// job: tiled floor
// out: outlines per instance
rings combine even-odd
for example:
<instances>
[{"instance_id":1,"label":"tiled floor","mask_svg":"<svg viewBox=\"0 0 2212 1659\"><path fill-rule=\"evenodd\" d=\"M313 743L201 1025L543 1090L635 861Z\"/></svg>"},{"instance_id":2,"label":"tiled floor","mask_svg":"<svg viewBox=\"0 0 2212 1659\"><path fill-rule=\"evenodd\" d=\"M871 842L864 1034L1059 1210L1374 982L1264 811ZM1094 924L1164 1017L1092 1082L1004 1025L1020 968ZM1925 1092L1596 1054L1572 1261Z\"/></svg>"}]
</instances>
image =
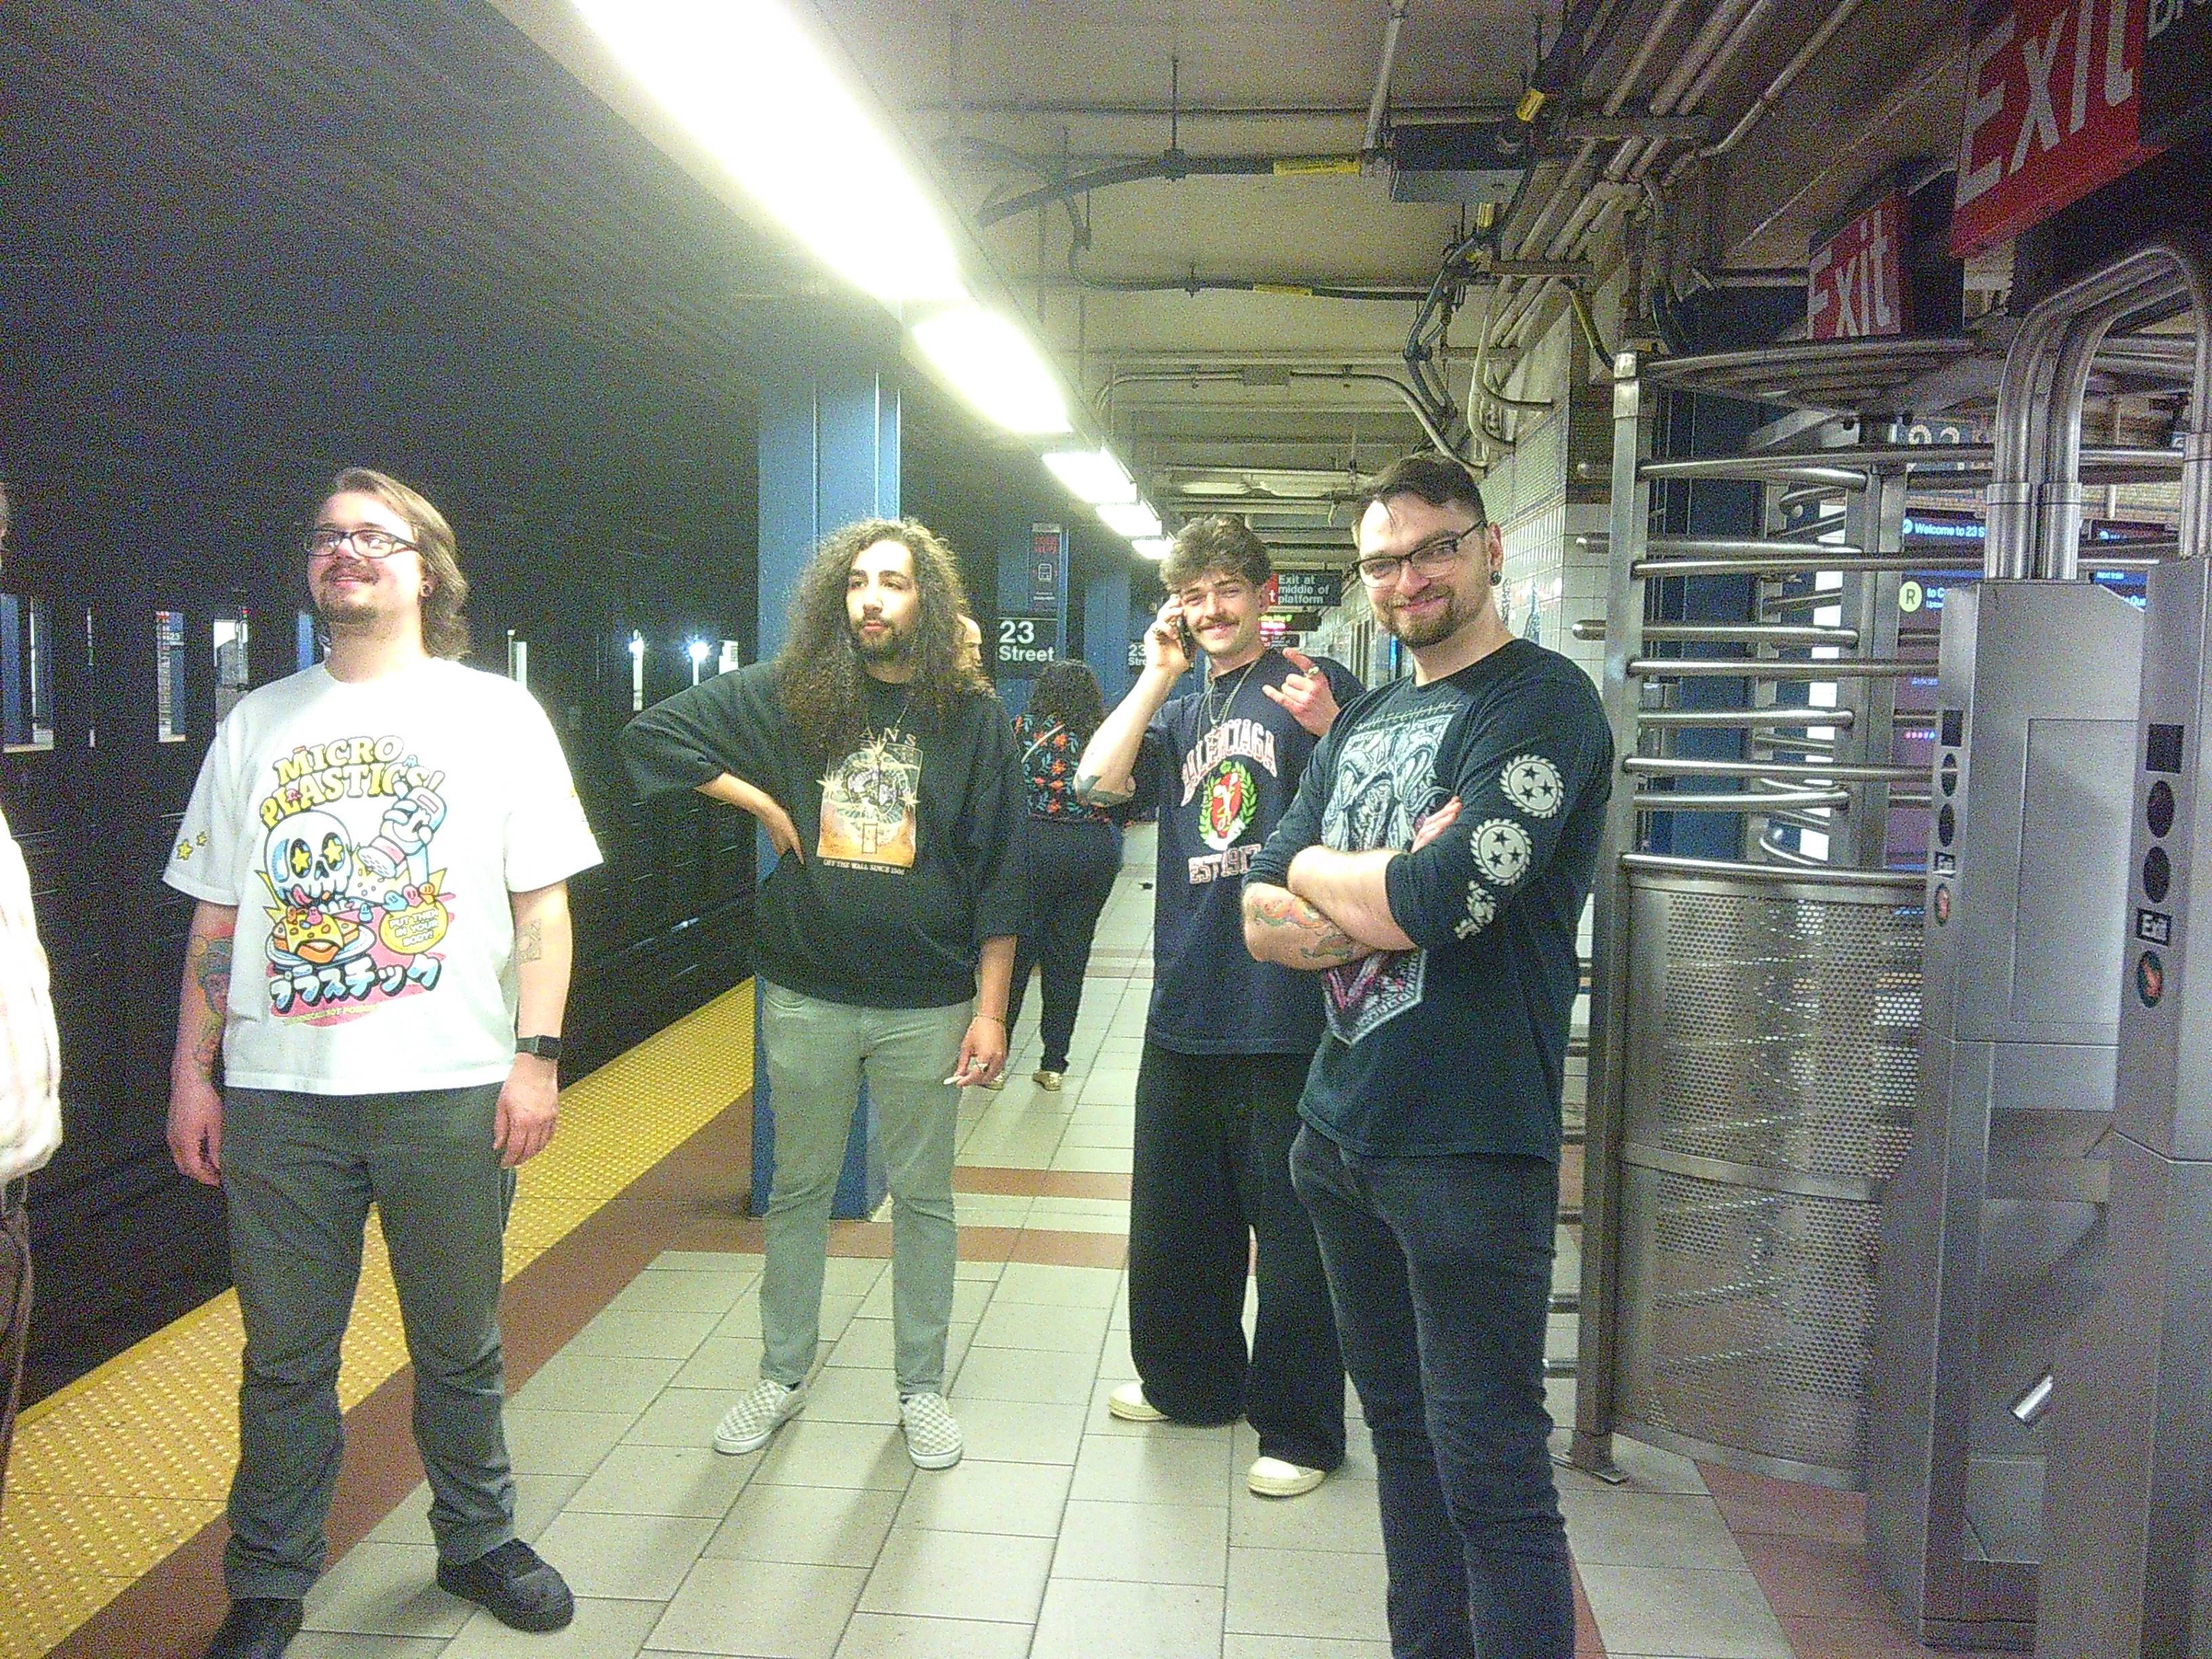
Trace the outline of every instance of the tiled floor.
<instances>
[{"instance_id":1,"label":"tiled floor","mask_svg":"<svg viewBox=\"0 0 2212 1659\"><path fill-rule=\"evenodd\" d=\"M967 1437L966 1458L948 1472L916 1472L904 1455L890 1376L887 1227L851 1223L836 1229L823 1306L825 1357L805 1409L763 1452L732 1459L710 1449L712 1425L759 1363L757 1226L724 1219L662 1249L518 1389L507 1419L520 1487L521 1531L567 1574L580 1599L575 1626L557 1636L520 1636L430 1586L434 1562L419 1486L339 1559L314 1589L294 1659L696 1655L813 1659L1347 1659L1388 1654L1372 1454L1355 1414L1349 1463L1311 1496L1285 1502L1252 1498L1242 1477L1257 1447L1249 1430L1132 1426L1106 1414L1105 1395L1130 1376L1124 1273L1131 1103L1149 982L1149 837L1140 833L1101 931L1066 1090L1035 1089L1034 995L1005 1091L969 1092L962 1103L958 1196L963 1251L954 1306L949 1393ZM1583 1651L1715 1659L1914 1653L1867 1577L1856 1498L1715 1470L1623 1440L1624 1487L1563 1471L1559 1483L1583 1592ZM1562 1229L1559 1283L1574 1284L1578 1240ZM1555 1385L1554 1411L1571 1410L1571 1382Z\"/></svg>"}]
</instances>

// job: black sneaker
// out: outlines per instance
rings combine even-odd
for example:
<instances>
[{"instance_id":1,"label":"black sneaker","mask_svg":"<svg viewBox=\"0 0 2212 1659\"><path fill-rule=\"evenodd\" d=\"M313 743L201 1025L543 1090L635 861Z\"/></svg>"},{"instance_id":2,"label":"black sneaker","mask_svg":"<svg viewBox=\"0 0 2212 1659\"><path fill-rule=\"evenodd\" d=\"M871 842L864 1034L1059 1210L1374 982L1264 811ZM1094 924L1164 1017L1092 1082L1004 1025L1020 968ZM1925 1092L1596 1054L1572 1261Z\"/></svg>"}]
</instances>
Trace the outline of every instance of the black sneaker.
<instances>
[{"instance_id":1,"label":"black sneaker","mask_svg":"<svg viewBox=\"0 0 2212 1659\"><path fill-rule=\"evenodd\" d=\"M505 1625L521 1631L543 1632L563 1628L572 1621L574 1609L572 1594L560 1574L520 1540L510 1540L473 1560L458 1565L440 1562L435 1577L438 1585L450 1593L484 1607Z\"/></svg>"},{"instance_id":2,"label":"black sneaker","mask_svg":"<svg viewBox=\"0 0 2212 1659\"><path fill-rule=\"evenodd\" d=\"M205 1659L281 1659L290 1641L302 1626L303 1606L299 1599L265 1597L235 1598L206 1652Z\"/></svg>"}]
</instances>

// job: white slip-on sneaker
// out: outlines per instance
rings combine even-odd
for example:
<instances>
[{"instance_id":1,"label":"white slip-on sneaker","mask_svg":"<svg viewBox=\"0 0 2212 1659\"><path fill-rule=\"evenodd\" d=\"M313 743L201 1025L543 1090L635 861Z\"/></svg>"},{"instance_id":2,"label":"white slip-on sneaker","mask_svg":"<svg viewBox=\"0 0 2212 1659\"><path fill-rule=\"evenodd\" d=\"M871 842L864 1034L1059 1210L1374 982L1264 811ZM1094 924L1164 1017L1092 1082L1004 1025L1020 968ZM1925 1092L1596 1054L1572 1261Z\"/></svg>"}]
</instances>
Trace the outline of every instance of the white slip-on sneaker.
<instances>
[{"instance_id":1,"label":"white slip-on sneaker","mask_svg":"<svg viewBox=\"0 0 2212 1659\"><path fill-rule=\"evenodd\" d=\"M1302 1495L1316 1488L1325 1480L1327 1471L1299 1465L1266 1455L1255 1459L1248 1473L1248 1488L1256 1495L1273 1498L1289 1498Z\"/></svg>"},{"instance_id":2,"label":"white slip-on sneaker","mask_svg":"<svg viewBox=\"0 0 2212 1659\"><path fill-rule=\"evenodd\" d=\"M1110 1415L1121 1420L1140 1423L1166 1421L1165 1414L1152 1405L1146 1396L1140 1382L1133 1381L1118 1385L1109 1396L1108 1407Z\"/></svg>"},{"instance_id":3,"label":"white slip-on sneaker","mask_svg":"<svg viewBox=\"0 0 2212 1659\"><path fill-rule=\"evenodd\" d=\"M802 1408L806 1391L804 1383L793 1389L764 1377L741 1396L725 1415L714 1433L714 1447L718 1452L735 1455L752 1452L767 1444L778 1428Z\"/></svg>"}]
</instances>

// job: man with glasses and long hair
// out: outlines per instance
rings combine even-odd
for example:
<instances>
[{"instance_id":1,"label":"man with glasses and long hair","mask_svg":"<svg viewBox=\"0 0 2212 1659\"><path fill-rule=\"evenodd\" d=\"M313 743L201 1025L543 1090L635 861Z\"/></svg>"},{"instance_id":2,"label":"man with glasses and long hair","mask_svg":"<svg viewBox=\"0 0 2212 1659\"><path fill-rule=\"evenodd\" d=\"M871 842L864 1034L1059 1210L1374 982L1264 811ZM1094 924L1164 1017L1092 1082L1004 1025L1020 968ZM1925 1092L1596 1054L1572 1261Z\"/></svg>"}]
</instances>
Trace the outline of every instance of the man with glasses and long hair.
<instances>
[{"instance_id":1,"label":"man with glasses and long hair","mask_svg":"<svg viewBox=\"0 0 2212 1659\"><path fill-rule=\"evenodd\" d=\"M1243 873L1291 799L1315 743L1359 684L1342 665L1264 645L1261 617L1275 593L1268 550L1243 520L1224 514L1184 526L1161 569L1167 594L1146 635L1144 672L1085 749L1078 790L1095 803L1157 802L1158 818L1154 981L1135 1095L1129 1247L1130 1350L1140 1379L1113 1390L1108 1410L1124 1421L1217 1425L1247 1417L1260 1441L1246 1483L1256 1495L1288 1498L1314 1489L1345 1455L1343 1372L1324 1275L1310 1222L1291 1189L1286 1154L1299 1122L1295 1106L1322 1027L1319 990L1307 975L1252 960L1242 946L1238 900ZM1257 1277L1258 1314L1249 1353L1243 1322L1246 1284ZM1201 658L1206 671L1198 688L1170 701L1176 682Z\"/></svg>"},{"instance_id":2,"label":"man with glasses and long hair","mask_svg":"<svg viewBox=\"0 0 2212 1659\"><path fill-rule=\"evenodd\" d=\"M1019 780L1008 721L968 640L965 592L951 549L919 522L867 520L830 535L799 578L786 643L776 658L702 682L639 715L622 734L621 749L642 795L690 788L754 815L780 855L757 890L757 989L775 1135L760 1306L763 1352L758 1382L739 1396L714 1432L714 1449L735 1455L758 1449L803 1406L817 1352L830 1213L862 1081L866 1082L893 1201L893 1343L901 1425L915 1465L940 1470L960 1461L963 1440L943 1391L957 1246L952 1184L958 1087L995 1082L1007 1057L1006 1001L1016 937L1026 917Z\"/></svg>"},{"instance_id":3,"label":"man with glasses and long hair","mask_svg":"<svg viewBox=\"0 0 2212 1659\"><path fill-rule=\"evenodd\" d=\"M355 468L338 474L303 538L306 584L329 648L321 664L247 694L217 727L163 878L198 902L187 942L168 1112L168 1145L182 1173L223 1190L246 1342L224 1574L232 1601L208 1659L276 1659L301 1625L301 1598L325 1564L325 1518L342 1460L337 1372L373 1201L387 1246L415 1380L414 1427L429 1483L438 1585L522 1631L553 1631L571 1621L574 1601L562 1577L514 1534L515 1490L503 1433L504 1355L496 1320L505 1224L519 1166L549 1143L557 1118L557 1058L572 957L567 878L600 859L551 724L523 687L455 661L467 648L466 586L447 520L419 493L382 473Z\"/></svg>"},{"instance_id":4,"label":"man with glasses and long hair","mask_svg":"<svg viewBox=\"0 0 2212 1659\"><path fill-rule=\"evenodd\" d=\"M1255 957L1321 976L1329 1024L1299 1105L1305 1121L1291 1153L1293 1178L1318 1235L1350 1370L1376 1443L1393 1651L1401 1659L1569 1659L1574 1649L1571 1564L1548 1457L1543 1364L1556 1218L1563 1062L1579 972L1575 933L1592 877L1612 768L1610 737L1589 678L1568 659L1509 633L1493 599L1504 550L1470 471L1447 456L1401 459L1374 481L1358 524L1358 569L1377 623L1408 648L1416 672L1348 705L1310 765L1297 800L1246 876L1244 936Z\"/></svg>"}]
</instances>

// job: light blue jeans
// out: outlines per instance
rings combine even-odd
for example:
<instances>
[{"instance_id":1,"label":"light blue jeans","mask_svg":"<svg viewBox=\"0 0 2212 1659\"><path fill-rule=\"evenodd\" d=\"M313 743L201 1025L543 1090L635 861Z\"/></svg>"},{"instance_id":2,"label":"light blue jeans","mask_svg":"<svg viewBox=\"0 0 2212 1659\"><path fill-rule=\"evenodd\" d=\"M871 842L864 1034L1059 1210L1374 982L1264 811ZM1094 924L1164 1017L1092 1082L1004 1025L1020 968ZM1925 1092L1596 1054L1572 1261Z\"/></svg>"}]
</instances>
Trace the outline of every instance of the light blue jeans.
<instances>
[{"instance_id":1,"label":"light blue jeans","mask_svg":"<svg viewBox=\"0 0 2212 1659\"><path fill-rule=\"evenodd\" d=\"M952 1180L958 1089L948 1085L970 1016L969 1004L910 1010L866 1008L811 998L763 980L757 986L775 1122L775 1171L765 1221L766 1254L761 1298L764 1377L793 1388L806 1380L816 1358L830 1210L862 1080L866 1079L893 1201L893 1304L896 1376L900 1395L942 1391L957 1254Z\"/></svg>"}]
</instances>

